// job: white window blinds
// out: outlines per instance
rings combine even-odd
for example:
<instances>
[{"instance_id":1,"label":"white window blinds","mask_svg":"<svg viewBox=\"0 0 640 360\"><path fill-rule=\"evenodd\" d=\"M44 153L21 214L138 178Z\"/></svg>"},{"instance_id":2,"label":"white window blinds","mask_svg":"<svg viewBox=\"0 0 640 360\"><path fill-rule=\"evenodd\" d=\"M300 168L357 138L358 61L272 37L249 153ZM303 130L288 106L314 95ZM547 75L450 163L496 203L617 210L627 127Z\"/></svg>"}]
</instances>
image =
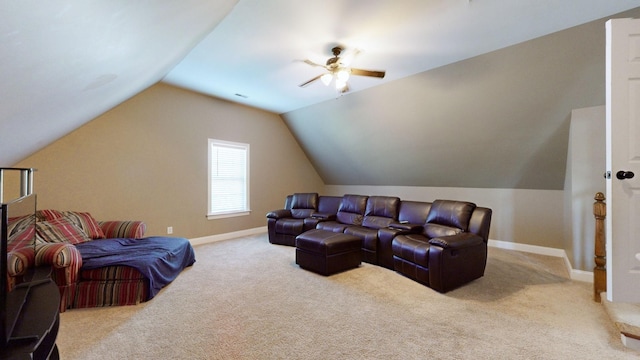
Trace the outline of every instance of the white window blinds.
<instances>
[{"instance_id":1,"label":"white window blinds","mask_svg":"<svg viewBox=\"0 0 640 360\"><path fill-rule=\"evenodd\" d=\"M249 211L249 144L236 143L210 139L209 144L209 216L224 215L239 215Z\"/></svg>"}]
</instances>

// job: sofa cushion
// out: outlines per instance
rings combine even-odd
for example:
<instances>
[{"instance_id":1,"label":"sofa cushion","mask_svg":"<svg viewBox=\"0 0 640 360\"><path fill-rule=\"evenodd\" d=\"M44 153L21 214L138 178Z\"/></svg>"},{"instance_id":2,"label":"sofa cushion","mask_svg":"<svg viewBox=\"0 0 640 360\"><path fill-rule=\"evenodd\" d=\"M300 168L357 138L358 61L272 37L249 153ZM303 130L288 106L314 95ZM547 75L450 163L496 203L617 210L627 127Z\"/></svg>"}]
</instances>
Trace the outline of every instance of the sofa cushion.
<instances>
[{"instance_id":1,"label":"sofa cushion","mask_svg":"<svg viewBox=\"0 0 640 360\"><path fill-rule=\"evenodd\" d=\"M366 205L365 214L363 219L362 226L374 229L378 229L388 227L391 222L395 222L398 217L398 212L400 199L396 197L378 196L372 196L368 198Z\"/></svg>"},{"instance_id":2,"label":"sofa cushion","mask_svg":"<svg viewBox=\"0 0 640 360\"><path fill-rule=\"evenodd\" d=\"M318 208L317 212L321 213L330 214L336 214L343 198L339 196L320 196L318 200Z\"/></svg>"},{"instance_id":3,"label":"sofa cushion","mask_svg":"<svg viewBox=\"0 0 640 360\"><path fill-rule=\"evenodd\" d=\"M291 211L292 217L297 218L305 218L309 217L317 210L318 202L318 193L295 193L292 198Z\"/></svg>"},{"instance_id":4,"label":"sofa cushion","mask_svg":"<svg viewBox=\"0 0 640 360\"><path fill-rule=\"evenodd\" d=\"M347 227L349 227L349 225L347 225L341 222L335 221L321 221L316 225L316 229L329 231L332 232L336 233L340 233L344 232Z\"/></svg>"},{"instance_id":5,"label":"sofa cushion","mask_svg":"<svg viewBox=\"0 0 640 360\"><path fill-rule=\"evenodd\" d=\"M434 238L454 235L458 234L462 232L462 230L458 228L447 226L436 224L424 224L424 233L429 239Z\"/></svg>"},{"instance_id":6,"label":"sofa cushion","mask_svg":"<svg viewBox=\"0 0 640 360\"><path fill-rule=\"evenodd\" d=\"M31 247L33 242L35 233L34 219L31 215L26 217L22 218L16 222L11 223L11 218L9 221L8 231L7 229L8 236L8 240L7 249L9 252L15 249L19 249L31 245Z\"/></svg>"},{"instance_id":7,"label":"sofa cushion","mask_svg":"<svg viewBox=\"0 0 640 360\"><path fill-rule=\"evenodd\" d=\"M350 225L358 225L358 226L362 224L363 217L364 216L360 214L356 214L348 212L338 212L336 218L338 222L343 224Z\"/></svg>"},{"instance_id":8,"label":"sofa cushion","mask_svg":"<svg viewBox=\"0 0 640 360\"><path fill-rule=\"evenodd\" d=\"M367 200L365 212L365 216L375 216L396 219L398 218L398 215L400 200L398 197L381 196L370 196Z\"/></svg>"},{"instance_id":9,"label":"sofa cushion","mask_svg":"<svg viewBox=\"0 0 640 360\"><path fill-rule=\"evenodd\" d=\"M421 225L425 223L429 212L430 211L431 203L427 202L410 201L402 200L399 206L399 211L398 220L404 222L412 224L419 224Z\"/></svg>"},{"instance_id":10,"label":"sofa cushion","mask_svg":"<svg viewBox=\"0 0 640 360\"><path fill-rule=\"evenodd\" d=\"M337 220L341 223L351 225L361 225L362 223L366 207L367 200L368 196L354 195L344 195L339 207L337 215Z\"/></svg>"},{"instance_id":11,"label":"sofa cushion","mask_svg":"<svg viewBox=\"0 0 640 360\"><path fill-rule=\"evenodd\" d=\"M476 206L475 204L468 202L445 200L435 200L431 206L425 223L433 223L458 228L464 231L468 230L469 221Z\"/></svg>"},{"instance_id":12,"label":"sofa cushion","mask_svg":"<svg viewBox=\"0 0 640 360\"><path fill-rule=\"evenodd\" d=\"M283 218L278 220L275 224L275 229L276 233L288 235L298 235L303 232L304 224L304 219Z\"/></svg>"},{"instance_id":13,"label":"sofa cushion","mask_svg":"<svg viewBox=\"0 0 640 360\"><path fill-rule=\"evenodd\" d=\"M430 245L425 237L420 234L409 234L397 236L392 243L393 255L401 259L428 269L429 267L429 255Z\"/></svg>"},{"instance_id":14,"label":"sofa cushion","mask_svg":"<svg viewBox=\"0 0 640 360\"><path fill-rule=\"evenodd\" d=\"M377 247L378 237L378 233L377 229L373 229L364 227L356 226L350 226L345 229L344 233L356 236L362 240L362 248L367 250L376 251Z\"/></svg>"},{"instance_id":15,"label":"sofa cushion","mask_svg":"<svg viewBox=\"0 0 640 360\"><path fill-rule=\"evenodd\" d=\"M317 209L318 203L318 193L295 193L292 198L291 209Z\"/></svg>"},{"instance_id":16,"label":"sofa cushion","mask_svg":"<svg viewBox=\"0 0 640 360\"><path fill-rule=\"evenodd\" d=\"M105 238L105 235L98 223L88 212L66 211L61 211L50 209L38 210L36 216L43 221L50 221L55 219L66 218L79 228L85 232L90 239L98 239Z\"/></svg>"},{"instance_id":17,"label":"sofa cushion","mask_svg":"<svg viewBox=\"0 0 640 360\"><path fill-rule=\"evenodd\" d=\"M391 218L376 216L365 216L363 219L362 226L367 228L374 229L379 229L387 227L393 222L397 221Z\"/></svg>"},{"instance_id":18,"label":"sofa cushion","mask_svg":"<svg viewBox=\"0 0 640 360\"><path fill-rule=\"evenodd\" d=\"M58 218L50 220L38 222L36 224L36 231L39 238L49 243L66 243L77 244L89 241L91 240L83 230L79 228L66 218Z\"/></svg>"},{"instance_id":19,"label":"sofa cushion","mask_svg":"<svg viewBox=\"0 0 640 360\"><path fill-rule=\"evenodd\" d=\"M36 212L36 216L39 220L44 221L64 217L64 216L61 211L50 209L46 209L42 210L37 210Z\"/></svg>"},{"instance_id":20,"label":"sofa cushion","mask_svg":"<svg viewBox=\"0 0 640 360\"><path fill-rule=\"evenodd\" d=\"M34 219L30 214L25 216L15 217L8 219L7 233L9 237L13 236L13 235L22 231L30 226L34 223Z\"/></svg>"},{"instance_id":21,"label":"sofa cushion","mask_svg":"<svg viewBox=\"0 0 640 360\"><path fill-rule=\"evenodd\" d=\"M143 237L146 230L146 224L142 221L101 221L98 222L104 233L107 238L130 238L139 239Z\"/></svg>"},{"instance_id":22,"label":"sofa cushion","mask_svg":"<svg viewBox=\"0 0 640 360\"><path fill-rule=\"evenodd\" d=\"M291 209L291 216L296 219L302 219L307 218L312 216L312 215L315 211L315 209Z\"/></svg>"},{"instance_id":23,"label":"sofa cushion","mask_svg":"<svg viewBox=\"0 0 640 360\"><path fill-rule=\"evenodd\" d=\"M63 215L67 218L73 223L85 232L90 238L95 239L101 239L105 238L105 235L98 223L88 212L62 211Z\"/></svg>"}]
</instances>

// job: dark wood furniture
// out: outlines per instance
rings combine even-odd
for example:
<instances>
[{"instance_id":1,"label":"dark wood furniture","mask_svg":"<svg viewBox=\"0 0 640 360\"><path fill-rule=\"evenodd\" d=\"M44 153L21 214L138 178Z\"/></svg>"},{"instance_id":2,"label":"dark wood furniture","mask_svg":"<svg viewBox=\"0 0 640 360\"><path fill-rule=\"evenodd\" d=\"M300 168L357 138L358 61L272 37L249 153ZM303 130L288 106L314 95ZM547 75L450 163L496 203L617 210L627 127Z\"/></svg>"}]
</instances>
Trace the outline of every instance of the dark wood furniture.
<instances>
[{"instance_id":1,"label":"dark wood furniture","mask_svg":"<svg viewBox=\"0 0 640 360\"><path fill-rule=\"evenodd\" d=\"M595 265L593 273L594 275L594 300L597 302L601 302L601 293L607 291L606 274L606 245L605 230L606 208L605 197L603 193L599 192L595 196L595 202L593 205L593 211L595 218L595 258L594 256Z\"/></svg>"},{"instance_id":2,"label":"dark wood furniture","mask_svg":"<svg viewBox=\"0 0 640 360\"><path fill-rule=\"evenodd\" d=\"M44 267L38 267L33 270L29 279L19 285L7 295L7 313L9 319L15 318L16 320L10 340L6 347L0 349L0 359L60 359L56 342L59 325L59 293L57 285L50 278L50 268Z\"/></svg>"}]
</instances>

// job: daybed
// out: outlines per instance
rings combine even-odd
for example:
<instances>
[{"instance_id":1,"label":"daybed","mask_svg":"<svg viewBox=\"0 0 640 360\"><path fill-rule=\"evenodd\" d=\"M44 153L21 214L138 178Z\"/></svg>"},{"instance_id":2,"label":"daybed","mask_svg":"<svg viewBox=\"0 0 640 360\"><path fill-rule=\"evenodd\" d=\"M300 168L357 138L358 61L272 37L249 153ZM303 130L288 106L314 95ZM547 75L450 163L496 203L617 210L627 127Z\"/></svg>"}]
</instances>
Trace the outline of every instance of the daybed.
<instances>
[{"instance_id":1,"label":"daybed","mask_svg":"<svg viewBox=\"0 0 640 360\"><path fill-rule=\"evenodd\" d=\"M60 308L61 313L68 308L79 308L118 305L131 305L150 300L165 286L176 278L181 271L195 262L194 251L187 239L174 237L144 237L146 226L142 221L111 221L97 222L89 213L83 212L48 210L37 210L36 215L36 242L34 262L36 266L52 265L52 278L59 288L61 297Z\"/></svg>"},{"instance_id":2,"label":"daybed","mask_svg":"<svg viewBox=\"0 0 640 360\"><path fill-rule=\"evenodd\" d=\"M303 233L306 243L317 237L319 242L322 236L306 233L312 229L358 236L361 240L361 255L362 261L388 268L441 292L446 292L484 275L487 256L487 246L492 210L470 202L449 200L437 200L431 202L408 201L388 196L369 196L348 194L341 197L326 197L311 193L287 195L284 209L268 212L267 219L269 242L276 244L295 246L295 241L290 241ZM305 202L300 200L309 198L315 200ZM322 208L318 206L322 203L326 205Z\"/></svg>"}]
</instances>

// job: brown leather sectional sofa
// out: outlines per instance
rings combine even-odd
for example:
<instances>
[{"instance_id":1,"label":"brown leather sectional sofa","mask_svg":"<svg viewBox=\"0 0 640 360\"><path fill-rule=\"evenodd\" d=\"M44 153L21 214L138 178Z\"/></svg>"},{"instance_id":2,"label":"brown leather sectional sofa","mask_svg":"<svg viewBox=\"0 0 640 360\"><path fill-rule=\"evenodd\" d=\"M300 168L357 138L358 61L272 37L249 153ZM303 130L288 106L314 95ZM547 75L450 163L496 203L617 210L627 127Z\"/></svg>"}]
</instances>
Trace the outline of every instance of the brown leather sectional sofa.
<instances>
[{"instance_id":1,"label":"brown leather sectional sofa","mask_svg":"<svg viewBox=\"0 0 640 360\"><path fill-rule=\"evenodd\" d=\"M388 196L369 196L348 194L341 197L331 196L320 196L316 193L297 193L286 197L284 209L272 211L267 214L269 243L294 246L296 237L309 230L316 229L353 235L362 239L362 261L390 269L440 292L446 292L484 275L487 257L487 244L492 213L491 209L477 206L471 202L448 200L436 200L432 202L407 201Z\"/></svg>"}]
</instances>

